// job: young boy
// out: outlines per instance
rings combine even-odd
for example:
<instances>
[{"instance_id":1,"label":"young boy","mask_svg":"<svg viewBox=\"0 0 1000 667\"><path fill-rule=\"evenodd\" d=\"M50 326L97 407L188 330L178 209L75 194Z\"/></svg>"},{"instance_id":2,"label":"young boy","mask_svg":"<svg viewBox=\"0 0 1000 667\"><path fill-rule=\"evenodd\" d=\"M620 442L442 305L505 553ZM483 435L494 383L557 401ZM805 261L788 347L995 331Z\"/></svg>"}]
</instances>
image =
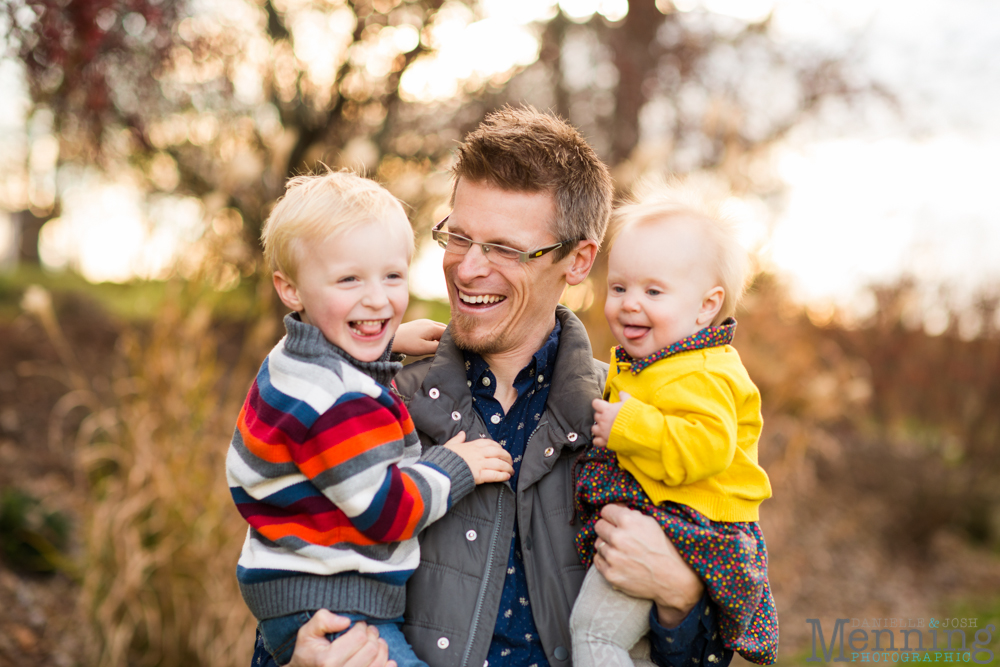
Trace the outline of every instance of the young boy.
<instances>
[{"instance_id":1,"label":"young boy","mask_svg":"<svg viewBox=\"0 0 1000 667\"><path fill-rule=\"evenodd\" d=\"M464 434L423 452L407 409L389 386L401 365L391 357L391 344L408 303L407 271L414 244L411 227L399 202L378 184L345 171L294 178L267 220L262 235L265 258L281 301L293 311L284 320L287 333L264 361L242 409L227 457L227 479L237 507L250 525L237 570L242 595L257 619L265 646L279 664L290 662L298 629L322 607L377 626L398 666L422 666L401 633L406 581L419 563L418 533L479 483L506 481L512 472L510 455L489 439L464 442ZM414 333L408 350L427 345Z\"/></svg>"},{"instance_id":2,"label":"young boy","mask_svg":"<svg viewBox=\"0 0 1000 667\"><path fill-rule=\"evenodd\" d=\"M576 667L632 665L628 650L649 630L651 601L635 599L613 589L590 561L601 561L604 544L593 530L605 503L621 502L656 518L682 556L699 575L721 614L719 625L728 654L708 657L709 662L728 662L733 649L757 664L771 664L776 660L777 618L768 583L766 549L757 521L759 503L772 495L767 475L757 462L757 442L761 429L760 396L731 344L736 324L732 317L745 282L746 255L725 222L658 194L618 210L618 235L609 254L606 317L617 341L603 399L595 399L594 446L578 464L577 501L585 522L576 542L584 565L590 566L572 614L573 658Z\"/></svg>"}]
</instances>

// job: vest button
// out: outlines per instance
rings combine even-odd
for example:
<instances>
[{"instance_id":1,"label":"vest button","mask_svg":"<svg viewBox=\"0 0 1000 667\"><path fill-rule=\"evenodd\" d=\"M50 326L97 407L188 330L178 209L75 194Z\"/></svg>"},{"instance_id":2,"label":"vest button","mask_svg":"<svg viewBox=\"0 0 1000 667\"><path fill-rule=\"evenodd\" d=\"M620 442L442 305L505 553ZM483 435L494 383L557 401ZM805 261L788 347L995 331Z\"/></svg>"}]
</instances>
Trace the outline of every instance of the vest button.
<instances>
[{"instance_id":1,"label":"vest button","mask_svg":"<svg viewBox=\"0 0 1000 667\"><path fill-rule=\"evenodd\" d=\"M457 411L455 411L451 413L451 417L453 421L460 421L461 419L461 413Z\"/></svg>"},{"instance_id":2,"label":"vest button","mask_svg":"<svg viewBox=\"0 0 1000 667\"><path fill-rule=\"evenodd\" d=\"M431 399L435 399L439 398L440 394L440 392L438 388L434 387L434 388L429 389L428 394Z\"/></svg>"},{"instance_id":3,"label":"vest button","mask_svg":"<svg viewBox=\"0 0 1000 667\"><path fill-rule=\"evenodd\" d=\"M558 660L566 660L568 657L568 652L566 648L562 646L557 646L554 651L554 657Z\"/></svg>"},{"instance_id":4,"label":"vest button","mask_svg":"<svg viewBox=\"0 0 1000 667\"><path fill-rule=\"evenodd\" d=\"M471 542L471 541L475 541L477 539L478 535L476 531L472 529L471 529L467 531L465 535L467 540Z\"/></svg>"},{"instance_id":5,"label":"vest button","mask_svg":"<svg viewBox=\"0 0 1000 667\"><path fill-rule=\"evenodd\" d=\"M437 641L438 648L442 649L447 649L450 644L448 638L444 637L440 637Z\"/></svg>"},{"instance_id":6,"label":"vest button","mask_svg":"<svg viewBox=\"0 0 1000 667\"><path fill-rule=\"evenodd\" d=\"M567 434L567 438L570 442L574 442L578 439L578 434L575 432L571 432Z\"/></svg>"},{"instance_id":7,"label":"vest button","mask_svg":"<svg viewBox=\"0 0 1000 667\"><path fill-rule=\"evenodd\" d=\"M551 457L554 453L554 448L550 446L551 447L547 447L544 451L544 456L547 457Z\"/></svg>"}]
</instances>

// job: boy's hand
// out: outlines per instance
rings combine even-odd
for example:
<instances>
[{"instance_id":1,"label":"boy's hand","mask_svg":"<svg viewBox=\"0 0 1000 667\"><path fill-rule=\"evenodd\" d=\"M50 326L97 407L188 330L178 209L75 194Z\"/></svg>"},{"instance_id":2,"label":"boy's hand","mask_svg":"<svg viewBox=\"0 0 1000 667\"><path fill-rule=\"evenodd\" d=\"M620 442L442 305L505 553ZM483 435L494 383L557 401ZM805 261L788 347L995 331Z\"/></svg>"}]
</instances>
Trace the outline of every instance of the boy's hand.
<instances>
[{"instance_id":1,"label":"boy's hand","mask_svg":"<svg viewBox=\"0 0 1000 667\"><path fill-rule=\"evenodd\" d=\"M512 460L510 454L494 441L489 439L479 439L466 442L464 430L443 445L461 456L472 472L476 484L507 481L513 473Z\"/></svg>"},{"instance_id":2,"label":"boy's hand","mask_svg":"<svg viewBox=\"0 0 1000 667\"><path fill-rule=\"evenodd\" d=\"M410 356L422 356L432 354L436 351L441 337L446 327L444 324L428 319L419 319L400 324L394 338L392 351Z\"/></svg>"},{"instance_id":3,"label":"boy's hand","mask_svg":"<svg viewBox=\"0 0 1000 667\"><path fill-rule=\"evenodd\" d=\"M601 399L594 399L592 404L595 414L592 428L593 442L594 446L606 447L609 439L612 426L616 417L622 406L631 396L623 391L620 395L620 402L616 403L610 403Z\"/></svg>"}]
</instances>

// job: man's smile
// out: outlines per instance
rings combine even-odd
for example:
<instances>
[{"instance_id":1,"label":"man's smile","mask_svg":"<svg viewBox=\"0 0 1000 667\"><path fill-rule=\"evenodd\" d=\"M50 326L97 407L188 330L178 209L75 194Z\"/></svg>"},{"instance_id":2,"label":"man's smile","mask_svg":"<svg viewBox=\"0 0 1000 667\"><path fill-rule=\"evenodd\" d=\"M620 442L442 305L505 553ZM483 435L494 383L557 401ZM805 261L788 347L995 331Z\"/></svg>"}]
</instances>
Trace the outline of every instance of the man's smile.
<instances>
[{"instance_id":1,"label":"man's smile","mask_svg":"<svg viewBox=\"0 0 1000 667\"><path fill-rule=\"evenodd\" d=\"M489 294L473 295L457 290L458 296L462 303L470 305L478 305L482 304L486 305L490 305L504 301L506 297L501 295Z\"/></svg>"}]
</instances>

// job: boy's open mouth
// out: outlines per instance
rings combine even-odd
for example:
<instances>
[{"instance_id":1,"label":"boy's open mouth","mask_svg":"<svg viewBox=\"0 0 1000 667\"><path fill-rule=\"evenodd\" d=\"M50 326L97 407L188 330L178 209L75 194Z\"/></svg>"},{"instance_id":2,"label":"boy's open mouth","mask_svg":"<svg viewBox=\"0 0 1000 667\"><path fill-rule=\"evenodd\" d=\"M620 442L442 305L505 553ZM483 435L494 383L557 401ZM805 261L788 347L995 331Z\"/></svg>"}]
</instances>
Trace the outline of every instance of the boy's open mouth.
<instances>
[{"instance_id":1,"label":"boy's open mouth","mask_svg":"<svg viewBox=\"0 0 1000 667\"><path fill-rule=\"evenodd\" d=\"M458 295L463 304L475 307L481 307L490 306L503 301L507 298L501 295L469 295L459 291Z\"/></svg>"},{"instance_id":2,"label":"boy's open mouth","mask_svg":"<svg viewBox=\"0 0 1000 667\"><path fill-rule=\"evenodd\" d=\"M382 319L380 320L375 320L353 321L349 322L349 327L354 334L364 337L377 337L382 333L388 320Z\"/></svg>"}]
</instances>

